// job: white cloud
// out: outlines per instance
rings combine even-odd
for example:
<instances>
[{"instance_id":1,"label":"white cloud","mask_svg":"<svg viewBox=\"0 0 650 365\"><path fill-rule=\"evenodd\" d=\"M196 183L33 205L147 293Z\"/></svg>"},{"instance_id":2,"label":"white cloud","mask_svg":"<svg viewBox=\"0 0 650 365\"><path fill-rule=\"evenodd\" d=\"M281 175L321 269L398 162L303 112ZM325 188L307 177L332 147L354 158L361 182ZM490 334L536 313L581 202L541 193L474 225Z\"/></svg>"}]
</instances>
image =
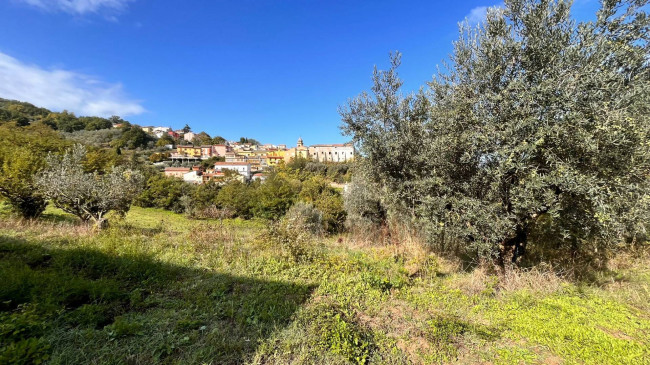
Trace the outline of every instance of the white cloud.
<instances>
[{"instance_id":1,"label":"white cloud","mask_svg":"<svg viewBox=\"0 0 650 365\"><path fill-rule=\"evenodd\" d=\"M486 6L482 6L478 7L472 8L470 12L465 18L469 24L474 25L479 23L483 21L486 17L488 7Z\"/></svg>"},{"instance_id":2,"label":"white cloud","mask_svg":"<svg viewBox=\"0 0 650 365\"><path fill-rule=\"evenodd\" d=\"M129 2L134 0L17 0L45 10L56 10L78 15L89 13L112 12L112 13L124 10Z\"/></svg>"},{"instance_id":3,"label":"white cloud","mask_svg":"<svg viewBox=\"0 0 650 365\"><path fill-rule=\"evenodd\" d=\"M38 106L57 111L65 109L72 111L79 115L102 116L120 115L125 116L143 113L145 109L138 100L129 99L125 94L121 84L111 84L103 82L94 77L80 73L59 69L44 69L36 65L26 64L12 57L0 52L0 97L30 102Z\"/></svg>"},{"instance_id":4,"label":"white cloud","mask_svg":"<svg viewBox=\"0 0 650 365\"><path fill-rule=\"evenodd\" d=\"M483 22L486 18L487 13L488 9L501 7L503 5L495 5L491 6L481 6L471 9L469 13L465 16L465 20L468 24L473 26Z\"/></svg>"}]
</instances>

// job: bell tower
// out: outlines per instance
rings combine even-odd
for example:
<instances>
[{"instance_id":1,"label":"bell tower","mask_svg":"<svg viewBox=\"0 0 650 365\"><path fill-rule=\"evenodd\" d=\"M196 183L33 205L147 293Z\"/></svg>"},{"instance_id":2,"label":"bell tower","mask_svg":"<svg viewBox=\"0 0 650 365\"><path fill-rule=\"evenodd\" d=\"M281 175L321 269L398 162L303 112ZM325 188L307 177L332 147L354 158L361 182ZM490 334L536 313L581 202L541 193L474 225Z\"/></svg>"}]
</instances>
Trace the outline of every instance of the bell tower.
<instances>
[{"instance_id":1,"label":"bell tower","mask_svg":"<svg viewBox=\"0 0 650 365\"><path fill-rule=\"evenodd\" d=\"M297 142L297 147L303 147L303 141L301 137L300 136Z\"/></svg>"}]
</instances>

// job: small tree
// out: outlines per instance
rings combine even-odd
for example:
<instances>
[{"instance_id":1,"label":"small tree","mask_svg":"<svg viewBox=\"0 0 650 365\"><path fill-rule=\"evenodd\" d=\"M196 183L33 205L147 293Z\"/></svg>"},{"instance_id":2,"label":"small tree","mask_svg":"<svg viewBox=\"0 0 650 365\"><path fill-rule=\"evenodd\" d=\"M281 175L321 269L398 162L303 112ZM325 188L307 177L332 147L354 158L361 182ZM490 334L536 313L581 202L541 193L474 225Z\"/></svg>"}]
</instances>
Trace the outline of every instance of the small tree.
<instances>
[{"instance_id":1,"label":"small tree","mask_svg":"<svg viewBox=\"0 0 650 365\"><path fill-rule=\"evenodd\" d=\"M61 157L50 154L46 160L46 166L36 180L37 185L46 197L52 201L58 208L77 216L85 222L92 220L97 228L101 229L107 225L106 213L113 211L123 215L129 210L131 203L141 190L143 183L143 176L140 172L122 167L114 167L109 173L102 175L95 173L85 173L83 169L83 161L86 155L86 149L80 145L76 145Z\"/></svg>"}]
</instances>

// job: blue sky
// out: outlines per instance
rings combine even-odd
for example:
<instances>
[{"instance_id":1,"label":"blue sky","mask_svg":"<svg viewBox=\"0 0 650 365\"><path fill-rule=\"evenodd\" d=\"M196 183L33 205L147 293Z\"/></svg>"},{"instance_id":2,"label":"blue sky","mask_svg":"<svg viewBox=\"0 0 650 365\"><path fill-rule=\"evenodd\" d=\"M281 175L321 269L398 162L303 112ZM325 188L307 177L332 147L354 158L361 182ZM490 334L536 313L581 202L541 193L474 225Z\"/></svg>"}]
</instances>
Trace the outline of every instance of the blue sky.
<instances>
[{"instance_id":1,"label":"blue sky","mask_svg":"<svg viewBox=\"0 0 650 365\"><path fill-rule=\"evenodd\" d=\"M264 1L79 0L0 0L0 97L23 100L55 110L69 109L80 115L122 115L133 124L180 127L187 123L195 130L232 139L247 136L269 143L294 144L299 135L307 144L344 142L348 139L340 134L338 107L370 86L372 66L387 67L389 51L398 50L403 53L401 72L407 90L416 89L431 78L439 64L447 57L457 36L457 23L466 18L476 22L489 6L499 5L498 1L329 1L286 0ZM578 19L592 18L598 6L597 0L577 0L574 6L574 14Z\"/></svg>"}]
</instances>

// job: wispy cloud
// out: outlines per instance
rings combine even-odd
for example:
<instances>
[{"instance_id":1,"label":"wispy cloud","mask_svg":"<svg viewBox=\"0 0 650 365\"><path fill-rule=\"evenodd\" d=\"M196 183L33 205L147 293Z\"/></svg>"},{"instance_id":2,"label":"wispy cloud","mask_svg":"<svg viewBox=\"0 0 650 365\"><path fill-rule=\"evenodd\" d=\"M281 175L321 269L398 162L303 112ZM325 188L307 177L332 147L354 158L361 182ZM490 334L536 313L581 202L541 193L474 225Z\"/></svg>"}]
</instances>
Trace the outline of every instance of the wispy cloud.
<instances>
[{"instance_id":1,"label":"wispy cloud","mask_svg":"<svg viewBox=\"0 0 650 365\"><path fill-rule=\"evenodd\" d=\"M0 97L29 102L39 106L54 110L61 110L66 109L81 115L109 116L114 115L126 116L143 113L145 110L140 101L129 98L125 93L120 83L113 84L104 82L95 77L76 72L59 69L45 69L38 66L24 63L10 56L0 52Z\"/></svg>"},{"instance_id":2,"label":"wispy cloud","mask_svg":"<svg viewBox=\"0 0 650 365\"><path fill-rule=\"evenodd\" d=\"M470 25L476 25L484 21L486 17L488 9L493 8L497 8L503 6L500 4L496 5L488 6L482 6L476 7L470 10L470 12L466 15L464 20Z\"/></svg>"},{"instance_id":3,"label":"wispy cloud","mask_svg":"<svg viewBox=\"0 0 650 365\"><path fill-rule=\"evenodd\" d=\"M115 13L124 10L132 0L16 0L32 6L51 11L61 11L72 14L79 15L90 13Z\"/></svg>"}]
</instances>

